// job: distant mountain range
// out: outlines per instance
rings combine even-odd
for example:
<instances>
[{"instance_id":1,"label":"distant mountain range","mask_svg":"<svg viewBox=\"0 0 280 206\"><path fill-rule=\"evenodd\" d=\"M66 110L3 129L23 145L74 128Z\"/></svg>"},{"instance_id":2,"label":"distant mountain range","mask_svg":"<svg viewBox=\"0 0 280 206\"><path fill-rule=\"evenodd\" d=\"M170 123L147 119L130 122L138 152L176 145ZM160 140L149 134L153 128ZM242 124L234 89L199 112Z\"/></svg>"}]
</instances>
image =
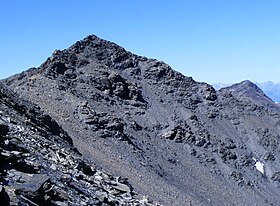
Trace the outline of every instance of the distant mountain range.
<instances>
[{"instance_id":1,"label":"distant mountain range","mask_svg":"<svg viewBox=\"0 0 280 206\"><path fill-rule=\"evenodd\" d=\"M254 83L261 89L262 89L265 94L275 102L280 102L280 83L275 83L271 81L267 81L269 82L257 83L258 82ZM218 84L213 84L213 87L217 90L221 89L222 88L230 86L232 84L216 83Z\"/></svg>"}]
</instances>

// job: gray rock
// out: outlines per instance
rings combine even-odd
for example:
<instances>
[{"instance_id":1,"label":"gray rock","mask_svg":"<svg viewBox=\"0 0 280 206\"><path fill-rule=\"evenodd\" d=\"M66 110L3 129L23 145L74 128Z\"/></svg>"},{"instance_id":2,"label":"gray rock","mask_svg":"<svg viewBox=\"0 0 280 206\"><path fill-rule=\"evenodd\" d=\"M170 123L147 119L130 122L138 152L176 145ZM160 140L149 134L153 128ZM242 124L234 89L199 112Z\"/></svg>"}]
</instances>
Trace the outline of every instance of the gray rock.
<instances>
[{"instance_id":1,"label":"gray rock","mask_svg":"<svg viewBox=\"0 0 280 206\"><path fill-rule=\"evenodd\" d=\"M138 192L164 205L277 205L279 201L278 176L280 154L279 150L280 134L280 107L269 99L256 85L247 81L216 91L209 84L197 82L173 70L164 62L135 55L116 45L92 35L76 43L68 49L56 52L38 68L34 68L1 81L10 88L0 85L0 105L3 117L11 117L10 121L4 121L4 125L9 125L9 132L1 138L1 178L5 179L10 170L16 170L22 172L20 164L32 169L24 169L33 174L47 174L49 179L40 190L40 194L20 194L39 205L49 205L52 201L69 202L74 205L88 204L92 201L102 205L126 204L131 205L150 205L149 200L138 201L130 185ZM257 169L253 158L260 160L264 165L266 171L263 175ZM109 173L127 177L129 183L121 181ZM21 153L27 154L36 159L36 164L30 164L30 160ZM103 193L99 199L95 196L97 190ZM79 165L79 161L84 161L85 165ZM18 151L17 156L10 151Z\"/></svg>"},{"instance_id":2,"label":"gray rock","mask_svg":"<svg viewBox=\"0 0 280 206\"><path fill-rule=\"evenodd\" d=\"M1 205L6 206L10 206L10 198L6 191L5 192L5 187L1 186L0 187L0 195Z\"/></svg>"},{"instance_id":3,"label":"gray rock","mask_svg":"<svg viewBox=\"0 0 280 206\"><path fill-rule=\"evenodd\" d=\"M9 133L9 129L8 125L4 124L4 121L2 124L0 120L0 135L3 136L7 135L8 131Z\"/></svg>"}]
</instances>

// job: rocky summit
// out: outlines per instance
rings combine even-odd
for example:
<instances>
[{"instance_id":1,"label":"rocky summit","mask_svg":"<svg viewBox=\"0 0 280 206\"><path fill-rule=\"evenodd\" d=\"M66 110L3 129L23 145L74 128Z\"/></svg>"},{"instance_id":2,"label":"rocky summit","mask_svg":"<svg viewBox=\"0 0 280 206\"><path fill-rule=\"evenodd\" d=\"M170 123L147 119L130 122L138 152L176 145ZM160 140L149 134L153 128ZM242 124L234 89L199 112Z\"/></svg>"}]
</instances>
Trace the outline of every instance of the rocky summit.
<instances>
[{"instance_id":1,"label":"rocky summit","mask_svg":"<svg viewBox=\"0 0 280 206\"><path fill-rule=\"evenodd\" d=\"M200 83L175 71L163 62L136 55L115 44L91 35L62 51L57 50L38 68L33 68L2 81L1 88L0 126L1 130L1 197L7 205L154 205L200 205L226 206L239 205L279 205L280 199L280 107L272 101L255 85L248 80L217 91L211 86L205 83Z\"/></svg>"}]
</instances>

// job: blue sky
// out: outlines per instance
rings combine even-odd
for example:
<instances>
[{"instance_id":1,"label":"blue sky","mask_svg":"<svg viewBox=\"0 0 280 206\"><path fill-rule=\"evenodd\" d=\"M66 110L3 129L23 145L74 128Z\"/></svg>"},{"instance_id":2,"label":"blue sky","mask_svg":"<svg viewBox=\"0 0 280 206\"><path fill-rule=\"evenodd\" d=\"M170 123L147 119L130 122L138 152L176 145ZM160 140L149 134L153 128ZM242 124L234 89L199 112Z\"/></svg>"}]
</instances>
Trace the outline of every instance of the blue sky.
<instances>
[{"instance_id":1,"label":"blue sky","mask_svg":"<svg viewBox=\"0 0 280 206\"><path fill-rule=\"evenodd\" d=\"M271 81L280 82L280 0L179 0L175 1L165 0L76 0L50 0L46 1L30 0L0 0L0 7L0 53L1 57L0 66L0 78L4 78L32 67L37 67L56 49L65 49L77 41L90 34L94 34L102 38L112 41L137 54L165 61L174 69L188 76L192 76L195 80L211 83L221 82L226 83L233 83L247 79L260 82Z\"/></svg>"}]
</instances>

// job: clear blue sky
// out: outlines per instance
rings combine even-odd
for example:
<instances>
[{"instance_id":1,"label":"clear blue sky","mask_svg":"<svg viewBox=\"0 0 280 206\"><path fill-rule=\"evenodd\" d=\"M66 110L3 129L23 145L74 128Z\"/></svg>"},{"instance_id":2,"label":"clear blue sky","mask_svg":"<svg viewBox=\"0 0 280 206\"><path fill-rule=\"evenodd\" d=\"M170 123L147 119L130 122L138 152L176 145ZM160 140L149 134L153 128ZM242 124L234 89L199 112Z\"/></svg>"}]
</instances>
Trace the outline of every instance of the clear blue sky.
<instances>
[{"instance_id":1,"label":"clear blue sky","mask_svg":"<svg viewBox=\"0 0 280 206\"><path fill-rule=\"evenodd\" d=\"M280 82L280 0L274 0L140 0L50 0L46 1L32 0L0 0L0 24L1 28L0 37L0 79L33 67L37 67L56 49L63 49L90 34L94 34L100 37L114 42L134 53L165 61L175 69L188 76L192 76L195 80L211 83L219 82L228 83L238 82L247 79L260 82L269 81Z\"/></svg>"}]
</instances>

